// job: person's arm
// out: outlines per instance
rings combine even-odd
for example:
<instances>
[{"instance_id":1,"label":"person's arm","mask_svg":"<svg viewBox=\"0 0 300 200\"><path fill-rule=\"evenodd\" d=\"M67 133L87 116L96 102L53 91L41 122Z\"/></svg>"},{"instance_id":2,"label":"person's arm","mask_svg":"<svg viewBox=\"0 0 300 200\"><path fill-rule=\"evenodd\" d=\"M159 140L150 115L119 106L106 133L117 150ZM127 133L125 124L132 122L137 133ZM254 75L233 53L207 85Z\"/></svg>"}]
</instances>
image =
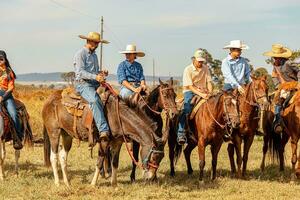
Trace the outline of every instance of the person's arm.
<instances>
[{"instance_id":1,"label":"person's arm","mask_svg":"<svg viewBox=\"0 0 300 200\"><path fill-rule=\"evenodd\" d=\"M246 61L245 65L246 64L245 68L246 66L245 71L245 80L246 84L251 82L251 71L250 66L246 60L245 63Z\"/></svg>"},{"instance_id":2,"label":"person's arm","mask_svg":"<svg viewBox=\"0 0 300 200\"><path fill-rule=\"evenodd\" d=\"M208 68L207 84L208 94L211 94L213 92L213 88L211 74Z\"/></svg>"},{"instance_id":3,"label":"person's arm","mask_svg":"<svg viewBox=\"0 0 300 200\"><path fill-rule=\"evenodd\" d=\"M191 73L189 71L187 67L184 71L183 76L183 86L184 88L189 90L193 92L195 94L203 98L207 98L207 94L200 92L200 90L194 86L193 85Z\"/></svg>"},{"instance_id":4,"label":"person's arm","mask_svg":"<svg viewBox=\"0 0 300 200\"><path fill-rule=\"evenodd\" d=\"M224 77L226 77L229 81L231 83L228 83L232 85L230 86L237 87L241 87L241 86L233 75L230 65L227 62L227 60L224 60L222 63L221 67L221 71L222 71Z\"/></svg>"},{"instance_id":5,"label":"person's arm","mask_svg":"<svg viewBox=\"0 0 300 200\"><path fill-rule=\"evenodd\" d=\"M8 88L5 92L3 96L1 96L0 101L1 103L1 101L5 101L12 93L15 87L15 78L13 73L12 72L8 75L10 76L11 76L11 77L8 83Z\"/></svg>"},{"instance_id":6,"label":"person's arm","mask_svg":"<svg viewBox=\"0 0 300 200\"><path fill-rule=\"evenodd\" d=\"M124 67L123 63L120 63L117 70L117 75L119 84L123 85L125 87L130 90L134 92L137 92L136 88L131 85L127 80L125 70L125 65Z\"/></svg>"},{"instance_id":7,"label":"person's arm","mask_svg":"<svg viewBox=\"0 0 300 200\"><path fill-rule=\"evenodd\" d=\"M186 87L193 92L195 94L205 99L207 99L208 95L209 94L200 91L199 89L192 85Z\"/></svg>"},{"instance_id":8,"label":"person's arm","mask_svg":"<svg viewBox=\"0 0 300 200\"><path fill-rule=\"evenodd\" d=\"M145 90L147 89L145 78L142 66L140 65L141 70L141 74L140 79L142 89Z\"/></svg>"},{"instance_id":9,"label":"person's arm","mask_svg":"<svg viewBox=\"0 0 300 200\"><path fill-rule=\"evenodd\" d=\"M278 76L275 70L273 68L272 75L272 80L274 84L275 88L277 88L279 84L279 81Z\"/></svg>"},{"instance_id":10,"label":"person's arm","mask_svg":"<svg viewBox=\"0 0 300 200\"><path fill-rule=\"evenodd\" d=\"M82 79L93 80L97 80L97 75L89 72L84 69L85 63L84 64L85 57L82 51L81 51L77 53L74 58L74 63L75 71L76 75Z\"/></svg>"}]
</instances>

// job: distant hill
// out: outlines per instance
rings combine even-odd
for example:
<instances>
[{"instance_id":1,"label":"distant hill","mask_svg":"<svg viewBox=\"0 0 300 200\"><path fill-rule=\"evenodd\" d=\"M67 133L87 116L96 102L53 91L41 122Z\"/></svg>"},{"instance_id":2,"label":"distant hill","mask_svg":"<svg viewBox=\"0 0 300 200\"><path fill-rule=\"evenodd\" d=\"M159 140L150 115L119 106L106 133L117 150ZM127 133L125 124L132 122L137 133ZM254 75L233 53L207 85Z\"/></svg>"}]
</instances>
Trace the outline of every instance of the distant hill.
<instances>
[{"instance_id":1,"label":"distant hill","mask_svg":"<svg viewBox=\"0 0 300 200\"><path fill-rule=\"evenodd\" d=\"M63 72L54 72L52 73L37 73L19 74L17 76L17 81L24 82L60 82L64 80L61 78L61 74L65 73ZM107 79L109 81L117 81L117 76L114 74L110 74ZM152 81L154 77L150 76L146 76L146 80L148 81ZM167 80L170 78L166 76L162 76L161 79L162 80ZM181 80L181 77L172 77L177 80ZM156 81L158 81L158 78L160 77L156 77Z\"/></svg>"}]
</instances>

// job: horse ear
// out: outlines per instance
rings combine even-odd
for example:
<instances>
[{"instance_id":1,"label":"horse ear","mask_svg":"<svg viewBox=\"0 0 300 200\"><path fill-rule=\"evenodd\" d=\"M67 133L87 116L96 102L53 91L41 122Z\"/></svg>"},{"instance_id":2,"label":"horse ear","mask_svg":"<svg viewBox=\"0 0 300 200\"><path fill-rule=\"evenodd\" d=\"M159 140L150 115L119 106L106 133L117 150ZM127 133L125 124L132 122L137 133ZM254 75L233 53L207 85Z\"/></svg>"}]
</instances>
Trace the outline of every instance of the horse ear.
<instances>
[{"instance_id":1,"label":"horse ear","mask_svg":"<svg viewBox=\"0 0 300 200\"><path fill-rule=\"evenodd\" d=\"M173 77L171 77L170 80L170 85L173 86Z\"/></svg>"},{"instance_id":2,"label":"horse ear","mask_svg":"<svg viewBox=\"0 0 300 200\"><path fill-rule=\"evenodd\" d=\"M267 76L265 75L263 75L261 79L261 80L266 81L267 80Z\"/></svg>"},{"instance_id":3,"label":"horse ear","mask_svg":"<svg viewBox=\"0 0 300 200\"><path fill-rule=\"evenodd\" d=\"M159 81L160 85L163 85L163 83L159 77Z\"/></svg>"},{"instance_id":4,"label":"horse ear","mask_svg":"<svg viewBox=\"0 0 300 200\"><path fill-rule=\"evenodd\" d=\"M251 76L250 74L251 79L255 81L256 80L258 79L254 76L252 74Z\"/></svg>"},{"instance_id":5,"label":"horse ear","mask_svg":"<svg viewBox=\"0 0 300 200\"><path fill-rule=\"evenodd\" d=\"M237 89L234 89L232 93L234 97L235 96L236 97L239 93Z\"/></svg>"}]
</instances>

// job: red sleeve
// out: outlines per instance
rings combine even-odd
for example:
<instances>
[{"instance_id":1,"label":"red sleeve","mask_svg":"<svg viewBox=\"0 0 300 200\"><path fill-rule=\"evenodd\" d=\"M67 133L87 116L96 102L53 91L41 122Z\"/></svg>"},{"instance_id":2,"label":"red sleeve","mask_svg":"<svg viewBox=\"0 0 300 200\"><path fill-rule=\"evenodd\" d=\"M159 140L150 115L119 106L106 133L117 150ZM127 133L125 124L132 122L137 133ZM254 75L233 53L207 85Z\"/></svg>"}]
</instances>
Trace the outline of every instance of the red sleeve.
<instances>
[{"instance_id":1,"label":"red sleeve","mask_svg":"<svg viewBox=\"0 0 300 200\"><path fill-rule=\"evenodd\" d=\"M15 87L14 81L15 83L15 77L13 73L14 72L10 72L10 77L11 77L8 83L8 90L9 90L13 91Z\"/></svg>"}]
</instances>

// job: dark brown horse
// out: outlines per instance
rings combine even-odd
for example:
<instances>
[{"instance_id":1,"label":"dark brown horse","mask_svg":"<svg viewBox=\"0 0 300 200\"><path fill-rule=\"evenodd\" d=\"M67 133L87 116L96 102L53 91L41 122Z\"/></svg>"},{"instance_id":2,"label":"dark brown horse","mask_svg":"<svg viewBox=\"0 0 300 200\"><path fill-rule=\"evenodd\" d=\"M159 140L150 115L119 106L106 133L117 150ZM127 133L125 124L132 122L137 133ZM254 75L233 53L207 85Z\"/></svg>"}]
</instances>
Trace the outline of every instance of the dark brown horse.
<instances>
[{"instance_id":1,"label":"dark brown horse","mask_svg":"<svg viewBox=\"0 0 300 200\"><path fill-rule=\"evenodd\" d=\"M9 117L7 112L6 114L5 108L0 105L1 106L0 121L0 180L4 180L4 162L6 155L5 143L12 140L13 138L13 134L17 137L15 130L13 127L12 121ZM32 147L33 145L33 140L32 131L29 122L29 116L26 109L24 104L21 102L17 100L15 100L17 107L19 119L20 120L24 136L23 140L23 144L27 147ZM18 161L20 156L20 150L15 150L15 173L18 174L19 165Z\"/></svg>"},{"instance_id":2,"label":"dark brown horse","mask_svg":"<svg viewBox=\"0 0 300 200\"><path fill-rule=\"evenodd\" d=\"M193 120L191 122L192 125L191 128L194 127L193 133L195 138L196 138L197 142L188 137L188 144L185 149L184 153L188 168L188 172L190 175L193 171L191 164L190 157L192 150L198 145L199 164L200 172L199 181L203 181L204 170L205 162L205 149L207 145L211 145L212 163L212 174L211 178L214 180L216 176L217 159L219 151L223 142L223 138L224 132L230 128L237 128L239 125L239 116L236 92L230 93L224 92L217 95L208 99L205 103L201 105ZM181 149L177 146L175 156L176 160L180 154Z\"/></svg>"},{"instance_id":3,"label":"dark brown horse","mask_svg":"<svg viewBox=\"0 0 300 200\"><path fill-rule=\"evenodd\" d=\"M151 119L157 123L158 127L156 131L155 131L157 135L163 135L163 131L167 132L164 134L165 138L163 138L164 145L169 135L169 128L170 122L178 113L175 100L176 96L173 86L173 81L172 77L168 83L163 83L160 79L159 82L160 84L150 92L150 94L144 99L146 100L140 99L138 105ZM134 157L138 162L139 143L133 140L133 153ZM135 176L136 166L134 162L133 163L132 171L130 177L132 182L135 181ZM164 131L163 129L163 124L162 113L163 109L166 114L165 119L166 126Z\"/></svg>"},{"instance_id":4,"label":"dark brown horse","mask_svg":"<svg viewBox=\"0 0 300 200\"><path fill-rule=\"evenodd\" d=\"M240 119L240 124L239 128L234 130L232 134L232 142L234 143L229 143L227 149L230 160L231 170L232 175L237 173L237 176L239 178L244 177L246 172L249 151L251 146L258 127L259 115L258 117L259 108L264 111L268 106L268 87L266 81L266 77L264 76L259 78L252 77L252 82L246 85L245 91L245 95L239 95L239 109L241 114ZM237 160L237 172L234 160L234 151L236 152ZM243 141L244 144L243 156L242 156L241 145ZM242 171L241 168L242 163L243 165Z\"/></svg>"},{"instance_id":5,"label":"dark brown horse","mask_svg":"<svg viewBox=\"0 0 300 200\"><path fill-rule=\"evenodd\" d=\"M141 156L144 161L143 165L145 172L145 178L151 180L155 178L158 166L163 157L163 146L158 141L162 139L155 134L156 124L142 112L138 109L129 108L123 101L119 101L119 97L114 97L110 94L105 104L105 111L111 132L113 136L109 143L112 159L112 177L111 181L112 185L117 185L117 171L118 167L120 150L123 142L128 139L137 141L142 145ZM56 185L59 185L58 171L57 167L58 163L59 158L63 174L63 178L66 185L69 185L69 181L67 175L67 159L68 153L71 148L73 137L78 139L78 135L73 132L73 116L68 113L61 101L61 91L57 91L51 95L45 104L42 113L44 124L44 135L45 141L44 152L45 164L49 166L51 161ZM95 185L99 175L99 169L103 163L104 156L106 152L108 141L101 141L99 144L99 161L96 166L96 171L91 185ZM82 135L87 135L88 130L80 123L78 123L78 129ZM62 150L58 151L60 136L62 139Z\"/></svg>"}]
</instances>

